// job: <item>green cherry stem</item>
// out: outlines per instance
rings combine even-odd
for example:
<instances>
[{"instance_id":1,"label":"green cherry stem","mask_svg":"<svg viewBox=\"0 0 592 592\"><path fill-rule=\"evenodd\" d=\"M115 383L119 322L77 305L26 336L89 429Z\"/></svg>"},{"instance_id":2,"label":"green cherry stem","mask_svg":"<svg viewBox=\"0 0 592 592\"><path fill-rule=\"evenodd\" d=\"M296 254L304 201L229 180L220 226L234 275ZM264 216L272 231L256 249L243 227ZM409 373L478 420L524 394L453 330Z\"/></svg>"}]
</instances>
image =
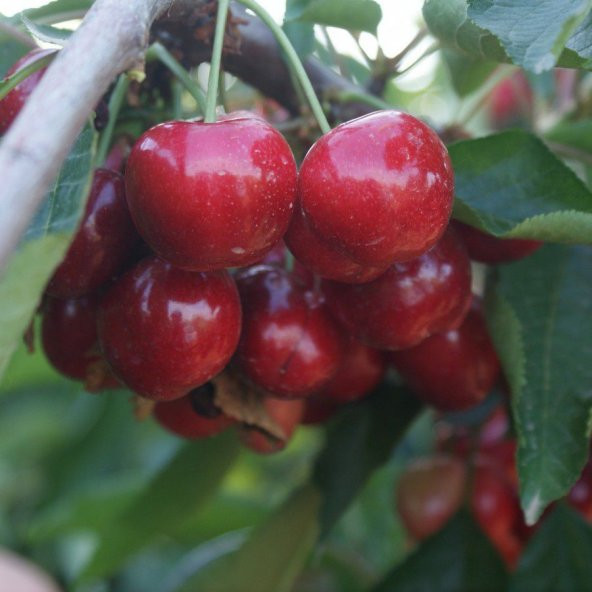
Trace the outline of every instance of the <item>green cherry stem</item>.
<instances>
[{"instance_id":1,"label":"green cherry stem","mask_svg":"<svg viewBox=\"0 0 592 592\"><path fill-rule=\"evenodd\" d=\"M311 109L323 133L328 133L331 128L302 63L287 36L282 29L273 19L266 10L262 7L254 0L237 0L243 5L254 12L271 30L284 53L287 64L293 72L302 87Z\"/></svg>"},{"instance_id":2,"label":"green cherry stem","mask_svg":"<svg viewBox=\"0 0 592 592\"><path fill-rule=\"evenodd\" d=\"M0 83L0 99L3 98L21 82L35 72L46 66L52 61L56 54L51 53L31 63L25 67L19 70L7 78L4 78Z\"/></svg>"},{"instance_id":3,"label":"green cherry stem","mask_svg":"<svg viewBox=\"0 0 592 592\"><path fill-rule=\"evenodd\" d=\"M216 19L216 23L214 40L208 80L208 88L206 98L206 104L204 114L204 123L212 123L216 121L216 111L220 73L221 61L228 9L229 4L229 0L218 0L218 5Z\"/></svg>"},{"instance_id":4,"label":"green cherry stem","mask_svg":"<svg viewBox=\"0 0 592 592\"><path fill-rule=\"evenodd\" d=\"M109 118L107 124L101 134L95 160L98 166L102 166L107 156L111 141L117 117L123 103L129 84L129 78L125 73L120 75L110 97L108 107Z\"/></svg>"}]
</instances>

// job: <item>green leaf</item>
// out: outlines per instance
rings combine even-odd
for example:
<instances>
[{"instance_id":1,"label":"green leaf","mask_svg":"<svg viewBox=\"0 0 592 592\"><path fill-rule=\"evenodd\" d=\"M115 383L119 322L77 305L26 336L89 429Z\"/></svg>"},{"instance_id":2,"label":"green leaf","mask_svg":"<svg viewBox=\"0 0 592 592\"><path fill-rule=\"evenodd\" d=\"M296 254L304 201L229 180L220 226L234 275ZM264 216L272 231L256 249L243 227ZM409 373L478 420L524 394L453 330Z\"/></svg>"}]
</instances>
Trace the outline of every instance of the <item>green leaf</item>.
<instances>
[{"instance_id":1,"label":"green leaf","mask_svg":"<svg viewBox=\"0 0 592 592\"><path fill-rule=\"evenodd\" d=\"M570 36L592 7L591 0L522 0L518 2L507 2L507 0L469 0L468 16L480 27L493 33L501 42L512 62L532 72L539 73L553 68Z\"/></svg>"},{"instance_id":2,"label":"green leaf","mask_svg":"<svg viewBox=\"0 0 592 592\"><path fill-rule=\"evenodd\" d=\"M95 0L56 0L35 8L24 10L22 14L35 21L52 22L56 22L56 19L63 20L67 20L73 16L68 13L77 13L88 10L92 5Z\"/></svg>"},{"instance_id":3,"label":"green leaf","mask_svg":"<svg viewBox=\"0 0 592 592\"><path fill-rule=\"evenodd\" d=\"M576 121L564 121L557 124L545 133L545 138L551 141L569 146L585 152L592 152L592 119L585 119Z\"/></svg>"},{"instance_id":4,"label":"green leaf","mask_svg":"<svg viewBox=\"0 0 592 592\"><path fill-rule=\"evenodd\" d=\"M455 188L456 198L453 215L463 221L496 236L532 238L550 242L569 243L592 243L592 195L582 181L536 137L525 131L513 130L482 138L458 142L449 147L455 173Z\"/></svg>"},{"instance_id":5,"label":"green leaf","mask_svg":"<svg viewBox=\"0 0 592 592\"><path fill-rule=\"evenodd\" d=\"M522 554L518 568L511 580L509 588L510 592L569 592L589 590L592 579L592 529L573 509L560 505L544 521Z\"/></svg>"},{"instance_id":6,"label":"green leaf","mask_svg":"<svg viewBox=\"0 0 592 592\"><path fill-rule=\"evenodd\" d=\"M496 62L486 61L480 58L472 57L454 50L444 49L442 55L450 73L452 85L456 93L461 97L463 97L475 91L481 87L497 66Z\"/></svg>"},{"instance_id":7,"label":"green leaf","mask_svg":"<svg viewBox=\"0 0 592 592\"><path fill-rule=\"evenodd\" d=\"M282 27L299 56L303 58L309 55L314 50L315 42L314 25L310 23L299 22L295 22L285 22Z\"/></svg>"},{"instance_id":8,"label":"green leaf","mask_svg":"<svg viewBox=\"0 0 592 592\"><path fill-rule=\"evenodd\" d=\"M547 245L523 261L500 267L498 281L492 285L486 300L491 332L512 390L514 415L518 439L518 467L521 489L521 500L528 522L534 523L548 503L566 494L578 477L588 457L589 439L588 424L592 407L592 372L590 338L592 334L592 250L588 247L569 247Z\"/></svg>"},{"instance_id":9,"label":"green leaf","mask_svg":"<svg viewBox=\"0 0 592 592\"><path fill-rule=\"evenodd\" d=\"M502 561L486 537L468 514L461 512L450 521L444 528L431 538L427 540L401 565L394 568L372 592L420 592L437 590L439 592L458 592L463 591L500 592L506 588L507 576Z\"/></svg>"},{"instance_id":10,"label":"green leaf","mask_svg":"<svg viewBox=\"0 0 592 592\"><path fill-rule=\"evenodd\" d=\"M35 216L17 250L10 260L0 280L0 367L1 376L22 335L33 316L48 279L65 254L83 211L91 180L96 134L89 123L79 135L54 184Z\"/></svg>"},{"instance_id":11,"label":"green leaf","mask_svg":"<svg viewBox=\"0 0 592 592\"><path fill-rule=\"evenodd\" d=\"M87 581L113 573L129 558L140 550L153 543L158 536L175 531L190 516L197 511L214 495L226 473L235 460L238 453L238 443L234 433L228 432L217 437L185 444L167 465L163 468L118 517L116 521L105 524L101 537L101 543L80 576L80 581Z\"/></svg>"},{"instance_id":12,"label":"green leaf","mask_svg":"<svg viewBox=\"0 0 592 592\"><path fill-rule=\"evenodd\" d=\"M338 27L355 31L366 31L376 34L377 28L382 16L381 7L373 0L296 0L291 2L286 14L286 22L295 21L305 21L327 26Z\"/></svg>"},{"instance_id":13,"label":"green leaf","mask_svg":"<svg viewBox=\"0 0 592 592\"><path fill-rule=\"evenodd\" d=\"M320 516L321 534L325 536L361 490L374 470L386 462L390 456L394 447L404 434L421 409L421 405L417 399L407 391L384 383L371 398L352 406L342 413L338 421L331 425L328 431L327 441L316 462L313 479L323 494Z\"/></svg>"},{"instance_id":14,"label":"green leaf","mask_svg":"<svg viewBox=\"0 0 592 592\"><path fill-rule=\"evenodd\" d=\"M8 70L18 59L31 50L31 48L3 32L0 32L0 78L3 78Z\"/></svg>"},{"instance_id":15,"label":"green leaf","mask_svg":"<svg viewBox=\"0 0 592 592\"><path fill-rule=\"evenodd\" d=\"M31 35L40 41L60 46L63 46L72 34L73 31L59 28L50 25L36 24L22 13L21 18L23 23Z\"/></svg>"}]
</instances>

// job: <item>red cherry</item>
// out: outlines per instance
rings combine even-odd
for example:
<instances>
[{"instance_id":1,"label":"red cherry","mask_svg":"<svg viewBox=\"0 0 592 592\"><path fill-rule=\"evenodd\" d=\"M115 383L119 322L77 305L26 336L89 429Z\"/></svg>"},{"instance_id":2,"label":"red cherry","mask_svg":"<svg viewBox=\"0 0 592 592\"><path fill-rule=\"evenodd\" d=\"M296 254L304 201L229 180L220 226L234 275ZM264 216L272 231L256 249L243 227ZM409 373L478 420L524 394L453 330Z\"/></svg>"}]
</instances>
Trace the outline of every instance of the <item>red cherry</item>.
<instances>
[{"instance_id":1,"label":"red cherry","mask_svg":"<svg viewBox=\"0 0 592 592\"><path fill-rule=\"evenodd\" d=\"M350 336L345 339L343 357L335 375L320 392L320 396L343 403L362 397L367 394L378 385L384 375L386 368L386 360L383 352L365 345Z\"/></svg>"},{"instance_id":2,"label":"red cherry","mask_svg":"<svg viewBox=\"0 0 592 592\"><path fill-rule=\"evenodd\" d=\"M368 344L381 349L399 349L411 347L434 333L445 331L460 324L471 302L470 286L471 282L470 262L462 244L451 231L447 231L442 240L427 253L409 262L395 264L376 280L362 285L350 285L327 281L323 281L323 290L327 297L327 304L336 317L355 337Z\"/></svg>"},{"instance_id":3,"label":"red cherry","mask_svg":"<svg viewBox=\"0 0 592 592\"><path fill-rule=\"evenodd\" d=\"M134 142L132 137L128 135L122 135L115 141L108 154L102 167L116 172L123 173L125 169L125 165L133 144Z\"/></svg>"},{"instance_id":4,"label":"red cherry","mask_svg":"<svg viewBox=\"0 0 592 592\"><path fill-rule=\"evenodd\" d=\"M522 259L533 253L544 244L539 241L523 239L503 239L490 235L470 226L454 220L454 227L464 243L470 258L473 260L493 265L510 262Z\"/></svg>"},{"instance_id":5,"label":"red cherry","mask_svg":"<svg viewBox=\"0 0 592 592\"><path fill-rule=\"evenodd\" d=\"M337 411L342 407L336 400L314 395L305 400L304 414L301 423L304 425L318 425L324 423L334 416Z\"/></svg>"},{"instance_id":6,"label":"red cherry","mask_svg":"<svg viewBox=\"0 0 592 592\"><path fill-rule=\"evenodd\" d=\"M175 121L158 125L145 132L136 143L129 157L126 172L127 197L132 216L141 235L157 254L178 267L200 271L248 265L261 259L281 238L288 227L295 197L297 174L295 162L289 146L280 133L262 119L250 115L232 114L213 123Z\"/></svg>"},{"instance_id":7,"label":"red cherry","mask_svg":"<svg viewBox=\"0 0 592 592\"><path fill-rule=\"evenodd\" d=\"M489 115L490 123L494 129L498 129L528 121L529 116L532 112L534 100L533 93L527 78L522 71L517 71L511 76L497 84L491 92L490 98Z\"/></svg>"},{"instance_id":8,"label":"red cherry","mask_svg":"<svg viewBox=\"0 0 592 592\"><path fill-rule=\"evenodd\" d=\"M130 216L125 197L123 177L118 173L104 169L96 169L83 220L62 262L56 270L46 289L47 293L60 298L69 298L78 297L95 291L121 272L133 255L135 246L140 241Z\"/></svg>"},{"instance_id":9,"label":"red cherry","mask_svg":"<svg viewBox=\"0 0 592 592\"><path fill-rule=\"evenodd\" d=\"M568 503L577 510L588 522L592 522L592 467L589 463L584 469L581 476L575 484L574 484L567 497Z\"/></svg>"},{"instance_id":10,"label":"red cherry","mask_svg":"<svg viewBox=\"0 0 592 592\"><path fill-rule=\"evenodd\" d=\"M45 67L33 73L22 81L3 98L0 102L0 134L4 134L16 118L25 103L43 76L47 68ZM56 52L52 49L34 49L22 57L7 71L6 76L7 77L15 73L32 64L42 58Z\"/></svg>"},{"instance_id":11,"label":"red cherry","mask_svg":"<svg viewBox=\"0 0 592 592\"><path fill-rule=\"evenodd\" d=\"M321 240L359 264L383 267L420 256L436 243L445 231L451 211L453 198L453 171L447 150L435 132L422 122L408 114L395 111L379 111L341 124L317 141L305 157L299 175L299 197L306 221Z\"/></svg>"},{"instance_id":12,"label":"red cherry","mask_svg":"<svg viewBox=\"0 0 592 592\"><path fill-rule=\"evenodd\" d=\"M188 395L172 401L157 403L154 408L154 416L161 425L171 432L185 438L192 439L204 438L218 434L235 423L233 419L229 418L213 406L212 398L214 393L212 383L207 383L191 391Z\"/></svg>"},{"instance_id":13,"label":"red cherry","mask_svg":"<svg viewBox=\"0 0 592 592\"><path fill-rule=\"evenodd\" d=\"M423 400L441 410L450 411L464 409L482 401L494 385L500 370L499 361L490 339L482 313L473 307L460 327L441 334L433 335L418 345L409 349L391 353L390 358L397 370Z\"/></svg>"},{"instance_id":14,"label":"red cherry","mask_svg":"<svg viewBox=\"0 0 592 592\"><path fill-rule=\"evenodd\" d=\"M157 400L169 400L178 398L206 382L224 368L235 351L240 332L241 312L239 297L233 280L225 271L196 273L180 270L157 258L150 257L143 260L120 278L105 295L100 303L98 321L100 343L106 358L114 371L129 388L142 396Z\"/></svg>"},{"instance_id":15,"label":"red cherry","mask_svg":"<svg viewBox=\"0 0 592 592\"><path fill-rule=\"evenodd\" d=\"M296 428L300 424L304 410L304 400L282 400L270 397L264 397L264 405L268 414L282 429L285 435L285 439L274 438L256 427L244 425L240 435L243 444L255 452L262 454L267 454L277 452L283 449L291 438Z\"/></svg>"},{"instance_id":16,"label":"red cherry","mask_svg":"<svg viewBox=\"0 0 592 592\"><path fill-rule=\"evenodd\" d=\"M398 513L408 533L416 540L422 540L438 532L460 507L462 503L466 481L466 471L464 463L460 460L451 456L442 455L417 460L410 465L401 476L397 484L396 495L396 505Z\"/></svg>"},{"instance_id":17,"label":"red cherry","mask_svg":"<svg viewBox=\"0 0 592 592\"><path fill-rule=\"evenodd\" d=\"M326 244L310 228L304 217L301 207L297 201L290 225L284 239L286 244L296 259L305 267L321 277L347 283L364 283L377 278L386 271L386 267L371 267L358 264L350 258Z\"/></svg>"},{"instance_id":18,"label":"red cherry","mask_svg":"<svg viewBox=\"0 0 592 592\"><path fill-rule=\"evenodd\" d=\"M279 397L305 397L318 390L335 374L341 360L342 350L342 336L334 322L328 315L320 299L301 285L296 278L280 268L261 265L240 272L236 277L244 312L242 333L236 356L237 365L246 377L259 387Z\"/></svg>"},{"instance_id":19,"label":"red cherry","mask_svg":"<svg viewBox=\"0 0 592 592\"><path fill-rule=\"evenodd\" d=\"M41 328L42 344L46 356L51 365L63 375L76 380L84 381L87 389L92 392L108 388L116 388L120 385L108 368L99 350L96 321L97 303L95 295L83 298L63 300L47 297L43 305L43 315Z\"/></svg>"}]
</instances>

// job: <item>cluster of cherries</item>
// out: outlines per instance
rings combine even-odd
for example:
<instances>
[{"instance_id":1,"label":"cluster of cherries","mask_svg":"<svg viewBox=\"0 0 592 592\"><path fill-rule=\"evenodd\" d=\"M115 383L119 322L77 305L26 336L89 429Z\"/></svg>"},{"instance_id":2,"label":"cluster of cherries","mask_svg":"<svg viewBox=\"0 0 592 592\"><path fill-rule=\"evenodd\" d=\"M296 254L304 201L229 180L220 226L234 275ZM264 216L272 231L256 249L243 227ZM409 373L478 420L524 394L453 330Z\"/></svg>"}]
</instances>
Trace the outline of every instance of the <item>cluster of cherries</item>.
<instances>
[{"instance_id":1,"label":"cluster of cherries","mask_svg":"<svg viewBox=\"0 0 592 592\"><path fill-rule=\"evenodd\" d=\"M389 363L423 400L441 410L458 410L481 402L497 379L499 366L479 305L472 299L470 258L492 264L522 258L540 245L532 241L500 240L458 223L449 224L453 200L453 171L447 150L434 131L413 116L395 111L381 111L339 125L314 143L298 170L290 147L281 134L263 118L243 111L222 116L215 123L172 121L148 129L132 147L123 175L113 170L97 169L83 220L66 257L49 282L42 307L42 343L48 359L61 373L84 382L93 391L122 385L154 404L154 417L169 430L188 438L205 437L239 423L245 443L264 453L281 449L299 423L315 423L327 419L340 405L367 395L381 380ZM263 413L275 429L221 403L217 393L220 374L230 374L248 391L257 391ZM8 122L18 99L22 103L31 89L30 78L0 101L0 115Z\"/></svg>"},{"instance_id":2,"label":"cluster of cherries","mask_svg":"<svg viewBox=\"0 0 592 592\"><path fill-rule=\"evenodd\" d=\"M504 404L496 407L482 425L470 428L449 423L442 419L436 423L437 453L432 456L418 459L410 464L397 482L395 497L396 509L411 539L421 541L435 534L464 504L468 507L483 531L497 549L510 570L515 568L524 547L552 509L548 509L534 526L527 526L520 508L518 493L518 477L515 460L516 443ZM567 503L578 511L588 522L592 523L592 460L590 460L566 498Z\"/></svg>"}]
</instances>

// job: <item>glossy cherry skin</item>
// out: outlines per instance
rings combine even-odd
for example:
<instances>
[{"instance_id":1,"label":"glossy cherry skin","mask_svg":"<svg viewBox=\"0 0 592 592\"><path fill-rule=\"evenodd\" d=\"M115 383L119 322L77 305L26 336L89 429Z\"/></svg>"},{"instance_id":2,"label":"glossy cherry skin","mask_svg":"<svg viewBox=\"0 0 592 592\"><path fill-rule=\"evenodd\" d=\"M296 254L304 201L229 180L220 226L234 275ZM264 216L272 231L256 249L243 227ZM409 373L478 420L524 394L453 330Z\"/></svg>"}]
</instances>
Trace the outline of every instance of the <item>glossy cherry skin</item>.
<instances>
[{"instance_id":1,"label":"glossy cherry skin","mask_svg":"<svg viewBox=\"0 0 592 592\"><path fill-rule=\"evenodd\" d=\"M453 202L453 171L447 150L435 132L422 122L410 115L396 111L379 111L339 125L317 141L305 157L299 174L298 193L306 221L321 240L359 264L383 267L420 256L438 241L446 229Z\"/></svg>"},{"instance_id":2,"label":"glossy cherry skin","mask_svg":"<svg viewBox=\"0 0 592 592\"><path fill-rule=\"evenodd\" d=\"M307 269L324 278L347 283L365 283L377 278L386 271L386 267L374 267L358 264L354 260L328 245L315 233L311 229L304 216L298 201L295 207L294 214L284 240L294 257Z\"/></svg>"},{"instance_id":3,"label":"glossy cherry skin","mask_svg":"<svg viewBox=\"0 0 592 592\"><path fill-rule=\"evenodd\" d=\"M67 377L85 382L85 387L90 391L96 391L108 388L116 388L120 385L108 368L99 349L96 320L97 310L97 300L95 295L78 299L58 299L50 297L45 298L42 308L43 313L41 329L42 347L49 362L59 372Z\"/></svg>"},{"instance_id":4,"label":"glossy cherry skin","mask_svg":"<svg viewBox=\"0 0 592 592\"><path fill-rule=\"evenodd\" d=\"M396 507L399 515L408 533L416 540L423 540L439 531L461 506L465 491L467 475L464 463L460 460L451 456L442 455L417 460L410 465L400 477L396 489Z\"/></svg>"},{"instance_id":5,"label":"glossy cherry skin","mask_svg":"<svg viewBox=\"0 0 592 592\"><path fill-rule=\"evenodd\" d=\"M341 332L326 311L319 297L301 285L298 279L277 267L261 265L240 272L236 277L244 312L242 333L235 360L239 369L253 384L278 397L305 397L317 391L333 377L340 363L343 349Z\"/></svg>"},{"instance_id":6,"label":"glossy cherry skin","mask_svg":"<svg viewBox=\"0 0 592 592\"><path fill-rule=\"evenodd\" d=\"M322 288L327 298L328 307L345 328L360 340L376 348L394 350L412 347L434 333L441 332L457 326L462 322L471 302L471 279L470 262L462 244L450 229L439 242L427 253L409 262L395 264L376 280L365 284L355 285L323 281Z\"/></svg>"},{"instance_id":7,"label":"glossy cherry skin","mask_svg":"<svg viewBox=\"0 0 592 592\"><path fill-rule=\"evenodd\" d=\"M469 256L472 260L493 265L507 263L525 258L533 253L544 244L539 241L524 239L503 239L490 235L470 226L454 220L454 226L458 234L465 245Z\"/></svg>"},{"instance_id":8,"label":"glossy cherry skin","mask_svg":"<svg viewBox=\"0 0 592 592\"><path fill-rule=\"evenodd\" d=\"M479 310L472 308L460 327L441 334L433 335L413 348L391 353L389 357L397 370L419 397L429 404L442 411L455 411L470 407L482 401L494 385L500 370L499 361L490 339L483 315Z\"/></svg>"},{"instance_id":9,"label":"glossy cherry skin","mask_svg":"<svg viewBox=\"0 0 592 592\"><path fill-rule=\"evenodd\" d=\"M46 288L46 292L59 298L73 298L94 292L113 279L121 272L133 256L135 247L140 240L130 216L125 197L124 179L120 174L106 169L96 169L82 222L63 260L54 273Z\"/></svg>"},{"instance_id":10,"label":"glossy cherry skin","mask_svg":"<svg viewBox=\"0 0 592 592\"><path fill-rule=\"evenodd\" d=\"M4 97L0 102L0 134L4 134L16 118L28 98L36 87L43 76L47 68L46 67L38 70L29 76L21 82ZM53 49L34 49L19 59L6 73L7 77L28 66L40 59L55 52Z\"/></svg>"},{"instance_id":11,"label":"glossy cherry skin","mask_svg":"<svg viewBox=\"0 0 592 592\"><path fill-rule=\"evenodd\" d=\"M297 174L295 161L287 142L271 125L256 116L231 115L212 123L175 121L158 125L145 132L136 143L128 159L126 171L126 191L132 216L142 237L158 255L176 266L190 270L201 271L244 266L258 261L281 239L289 224L296 192Z\"/></svg>"},{"instance_id":12,"label":"glossy cherry skin","mask_svg":"<svg viewBox=\"0 0 592 592\"><path fill-rule=\"evenodd\" d=\"M295 430L301 422L304 411L304 400L283 400L270 397L264 397L264 404L268 414L282 429L286 439L277 439L254 427L245 425L240 432L240 438L243 444L255 452L262 454L268 454L278 452L284 448L292 437Z\"/></svg>"},{"instance_id":13,"label":"glossy cherry skin","mask_svg":"<svg viewBox=\"0 0 592 592\"><path fill-rule=\"evenodd\" d=\"M144 397L156 400L170 400L178 398L206 382L224 368L234 353L240 333L241 313L239 297L233 280L225 271L211 272L189 272L178 269L155 257L147 257L117 280L101 300L98 318L99 338L104 355L118 377L132 390Z\"/></svg>"},{"instance_id":14,"label":"glossy cherry skin","mask_svg":"<svg viewBox=\"0 0 592 592\"><path fill-rule=\"evenodd\" d=\"M527 78L523 72L519 71L497 84L491 92L489 108L489 120L493 128L498 129L527 122L533 107L534 100L533 93Z\"/></svg>"}]
</instances>

